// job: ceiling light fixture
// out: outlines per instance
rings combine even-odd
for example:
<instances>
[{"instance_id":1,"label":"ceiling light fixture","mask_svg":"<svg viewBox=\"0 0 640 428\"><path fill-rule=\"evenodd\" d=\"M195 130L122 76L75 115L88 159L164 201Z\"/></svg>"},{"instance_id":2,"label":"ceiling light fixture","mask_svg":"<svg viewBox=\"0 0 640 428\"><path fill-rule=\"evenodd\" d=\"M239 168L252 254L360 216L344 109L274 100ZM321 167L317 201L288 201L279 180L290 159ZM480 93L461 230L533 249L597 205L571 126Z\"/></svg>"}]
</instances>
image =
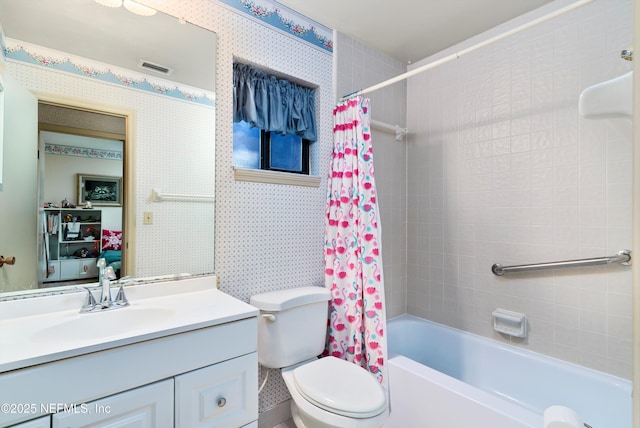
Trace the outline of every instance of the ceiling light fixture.
<instances>
[{"instance_id":1,"label":"ceiling light fixture","mask_svg":"<svg viewBox=\"0 0 640 428\"><path fill-rule=\"evenodd\" d=\"M94 0L99 4L107 7L116 8L122 6L122 0Z\"/></svg>"},{"instance_id":2,"label":"ceiling light fixture","mask_svg":"<svg viewBox=\"0 0 640 428\"><path fill-rule=\"evenodd\" d=\"M126 9L131 12L138 15L145 16L151 16L155 14L156 10L131 0L124 0L123 4Z\"/></svg>"},{"instance_id":3,"label":"ceiling light fixture","mask_svg":"<svg viewBox=\"0 0 640 428\"><path fill-rule=\"evenodd\" d=\"M132 0L94 0L99 4L108 7L115 8L119 7L123 5L128 11L141 16L151 16L155 14L156 10L150 7L145 6L139 3Z\"/></svg>"}]
</instances>

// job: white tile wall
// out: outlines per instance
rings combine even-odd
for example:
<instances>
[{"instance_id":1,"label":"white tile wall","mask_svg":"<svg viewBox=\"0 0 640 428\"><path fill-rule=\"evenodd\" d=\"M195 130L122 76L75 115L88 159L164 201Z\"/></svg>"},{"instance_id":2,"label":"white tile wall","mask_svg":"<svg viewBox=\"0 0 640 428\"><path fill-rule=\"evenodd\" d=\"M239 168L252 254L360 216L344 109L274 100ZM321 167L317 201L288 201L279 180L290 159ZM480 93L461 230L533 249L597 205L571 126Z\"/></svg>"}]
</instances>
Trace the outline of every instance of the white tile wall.
<instances>
[{"instance_id":1,"label":"white tile wall","mask_svg":"<svg viewBox=\"0 0 640 428\"><path fill-rule=\"evenodd\" d=\"M377 190L381 221L382 253L384 273L385 297L388 318L400 315L406 312L406 173L404 166L406 162L406 142L396 141L394 132L378 130L374 128L372 136ZM346 35L339 33L335 38L336 98L354 92L405 72L406 68L402 63L368 47ZM371 100L371 119L385 123L405 127L406 115L406 82L402 82L379 91L367 95Z\"/></svg>"},{"instance_id":2,"label":"white tile wall","mask_svg":"<svg viewBox=\"0 0 640 428\"><path fill-rule=\"evenodd\" d=\"M408 80L408 125L416 131L408 146L408 195L407 312L500 340L509 340L492 331L491 310L500 307L528 314L531 332L526 340L513 340L514 344L630 379L631 373L631 269L616 267L548 272L498 278L489 273L492 263L514 264L610 255L631 245L631 147L630 122L580 119L577 104L581 90L591 84L623 74L632 66L619 58L619 52L632 42L632 2L628 0L601 0ZM531 14L516 21L522 22L538 15ZM433 58L454 52L450 49ZM414 67L433 60L429 57ZM558 6L548 4L543 10ZM488 33L499 34L501 28Z\"/></svg>"}]
</instances>

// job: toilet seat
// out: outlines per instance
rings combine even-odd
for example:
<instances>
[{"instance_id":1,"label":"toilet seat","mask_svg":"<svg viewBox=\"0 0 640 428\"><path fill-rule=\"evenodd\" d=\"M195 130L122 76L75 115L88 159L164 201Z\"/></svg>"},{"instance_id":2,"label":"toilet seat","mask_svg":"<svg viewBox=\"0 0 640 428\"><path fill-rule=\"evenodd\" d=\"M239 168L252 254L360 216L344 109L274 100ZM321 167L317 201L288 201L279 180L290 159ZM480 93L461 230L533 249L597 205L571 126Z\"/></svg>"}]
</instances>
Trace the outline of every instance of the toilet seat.
<instances>
[{"instance_id":1,"label":"toilet seat","mask_svg":"<svg viewBox=\"0 0 640 428\"><path fill-rule=\"evenodd\" d=\"M349 417L363 419L378 415L386 409L386 399L384 390L374 377L361 367L344 360L329 356L302 365L292 370L296 388L305 399L317 406L330 412Z\"/></svg>"}]
</instances>

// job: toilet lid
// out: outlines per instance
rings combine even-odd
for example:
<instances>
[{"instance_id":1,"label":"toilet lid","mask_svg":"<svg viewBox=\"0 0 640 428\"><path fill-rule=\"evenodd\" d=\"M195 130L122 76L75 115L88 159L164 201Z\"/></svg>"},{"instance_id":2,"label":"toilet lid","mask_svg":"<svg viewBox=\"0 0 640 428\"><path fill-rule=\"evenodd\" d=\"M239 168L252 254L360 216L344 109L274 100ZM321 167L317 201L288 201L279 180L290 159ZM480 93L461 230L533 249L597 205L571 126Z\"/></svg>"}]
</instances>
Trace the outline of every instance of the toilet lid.
<instances>
[{"instance_id":1,"label":"toilet lid","mask_svg":"<svg viewBox=\"0 0 640 428\"><path fill-rule=\"evenodd\" d=\"M358 365L333 357L329 356L298 367L293 370L293 376L297 390L310 402L330 412L354 418L366 418L375 416L381 413L386 405L385 392L379 382L368 372Z\"/></svg>"}]
</instances>

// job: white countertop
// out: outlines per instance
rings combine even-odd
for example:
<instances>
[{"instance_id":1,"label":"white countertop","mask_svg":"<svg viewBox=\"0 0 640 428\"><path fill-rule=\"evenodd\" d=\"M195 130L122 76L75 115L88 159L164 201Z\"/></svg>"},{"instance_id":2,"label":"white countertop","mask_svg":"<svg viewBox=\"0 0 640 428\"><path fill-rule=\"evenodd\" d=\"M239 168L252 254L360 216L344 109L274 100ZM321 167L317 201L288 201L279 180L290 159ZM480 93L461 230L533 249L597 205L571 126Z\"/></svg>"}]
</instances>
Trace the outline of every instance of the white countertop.
<instances>
[{"instance_id":1,"label":"white countertop","mask_svg":"<svg viewBox=\"0 0 640 428\"><path fill-rule=\"evenodd\" d=\"M0 373L148 340L257 316L259 311L252 306L218 290L215 275L133 286L125 288L130 306L103 312L89 313L78 313L87 293L73 293L0 302ZM99 298L99 291L93 295Z\"/></svg>"}]
</instances>

